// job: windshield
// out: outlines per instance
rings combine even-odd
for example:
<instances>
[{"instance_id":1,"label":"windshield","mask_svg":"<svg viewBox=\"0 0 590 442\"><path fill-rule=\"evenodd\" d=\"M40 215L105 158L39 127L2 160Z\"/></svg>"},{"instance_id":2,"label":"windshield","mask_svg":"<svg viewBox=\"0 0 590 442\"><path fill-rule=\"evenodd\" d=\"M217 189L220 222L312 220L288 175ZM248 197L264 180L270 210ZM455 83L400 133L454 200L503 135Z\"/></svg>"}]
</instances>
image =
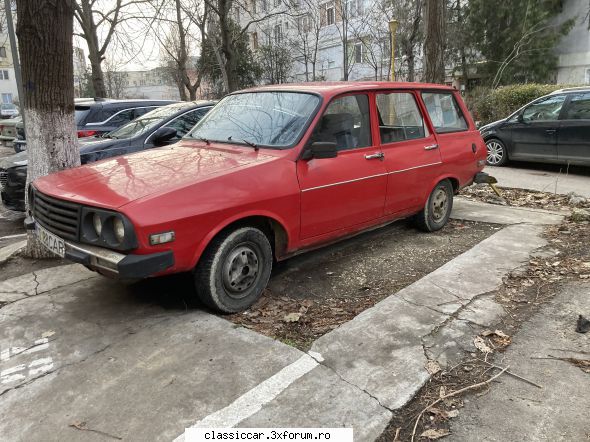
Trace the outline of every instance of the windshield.
<instances>
[{"instance_id":1,"label":"windshield","mask_svg":"<svg viewBox=\"0 0 590 442\"><path fill-rule=\"evenodd\" d=\"M292 146L298 141L317 107L320 100L318 96L306 93L284 92L254 92L229 95L213 108L195 127L187 137L219 142L227 142L279 148Z\"/></svg>"},{"instance_id":2,"label":"windshield","mask_svg":"<svg viewBox=\"0 0 590 442\"><path fill-rule=\"evenodd\" d=\"M175 115L185 108L191 107L190 103L184 103L181 106L175 105L161 107L151 111L104 136L108 138L125 139L134 137L145 133L156 126L163 121Z\"/></svg>"}]
</instances>

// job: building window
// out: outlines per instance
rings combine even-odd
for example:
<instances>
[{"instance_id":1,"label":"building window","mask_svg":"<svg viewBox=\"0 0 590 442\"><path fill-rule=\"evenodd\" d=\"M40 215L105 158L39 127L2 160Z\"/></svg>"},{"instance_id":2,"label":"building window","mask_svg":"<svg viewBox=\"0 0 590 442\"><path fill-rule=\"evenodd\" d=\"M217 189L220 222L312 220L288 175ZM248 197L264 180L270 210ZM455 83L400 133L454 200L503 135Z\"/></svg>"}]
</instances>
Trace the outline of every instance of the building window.
<instances>
[{"instance_id":1,"label":"building window","mask_svg":"<svg viewBox=\"0 0 590 442\"><path fill-rule=\"evenodd\" d=\"M240 17L240 12L239 7L235 7L234 11L234 15L237 22L238 21L239 23Z\"/></svg>"},{"instance_id":2,"label":"building window","mask_svg":"<svg viewBox=\"0 0 590 442\"><path fill-rule=\"evenodd\" d=\"M11 104L13 101L13 97L11 93L2 93L1 95L2 103L7 104Z\"/></svg>"},{"instance_id":3,"label":"building window","mask_svg":"<svg viewBox=\"0 0 590 442\"><path fill-rule=\"evenodd\" d=\"M310 29L310 19L309 15L306 15L298 17L297 22L298 31L301 32L308 32Z\"/></svg>"},{"instance_id":4,"label":"building window","mask_svg":"<svg viewBox=\"0 0 590 442\"><path fill-rule=\"evenodd\" d=\"M282 39L282 32L281 25L279 24L274 26L274 39L276 44L280 44Z\"/></svg>"},{"instance_id":5,"label":"building window","mask_svg":"<svg viewBox=\"0 0 590 442\"><path fill-rule=\"evenodd\" d=\"M356 63L363 63L364 61L364 50L363 45L361 42L357 42L354 46L354 59Z\"/></svg>"},{"instance_id":6,"label":"building window","mask_svg":"<svg viewBox=\"0 0 590 442\"><path fill-rule=\"evenodd\" d=\"M0 80L9 80L9 71L7 70L4 70L0 71Z\"/></svg>"},{"instance_id":7,"label":"building window","mask_svg":"<svg viewBox=\"0 0 590 442\"><path fill-rule=\"evenodd\" d=\"M335 23L335 10L334 5L331 5L326 7L326 21L327 25L331 25Z\"/></svg>"},{"instance_id":8,"label":"building window","mask_svg":"<svg viewBox=\"0 0 590 442\"><path fill-rule=\"evenodd\" d=\"M281 0L274 0L274 6L277 7L281 5Z\"/></svg>"},{"instance_id":9,"label":"building window","mask_svg":"<svg viewBox=\"0 0 590 442\"><path fill-rule=\"evenodd\" d=\"M7 56L6 51L6 47L2 46L1 48L0 46L0 57L2 58L6 58Z\"/></svg>"}]
</instances>

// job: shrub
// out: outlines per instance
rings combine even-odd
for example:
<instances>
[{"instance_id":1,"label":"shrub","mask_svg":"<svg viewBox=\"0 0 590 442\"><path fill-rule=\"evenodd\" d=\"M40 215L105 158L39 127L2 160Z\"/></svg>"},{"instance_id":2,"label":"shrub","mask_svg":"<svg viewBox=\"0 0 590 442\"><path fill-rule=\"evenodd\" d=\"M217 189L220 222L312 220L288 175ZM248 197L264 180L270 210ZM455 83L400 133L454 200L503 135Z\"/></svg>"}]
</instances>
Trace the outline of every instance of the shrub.
<instances>
[{"instance_id":1,"label":"shrub","mask_svg":"<svg viewBox=\"0 0 590 442\"><path fill-rule=\"evenodd\" d=\"M473 114L475 120L485 124L504 118L536 98L546 95L556 90L571 86L567 85L545 84L531 84L519 84L504 86L494 90L483 88L476 88L467 99L468 106Z\"/></svg>"}]
</instances>

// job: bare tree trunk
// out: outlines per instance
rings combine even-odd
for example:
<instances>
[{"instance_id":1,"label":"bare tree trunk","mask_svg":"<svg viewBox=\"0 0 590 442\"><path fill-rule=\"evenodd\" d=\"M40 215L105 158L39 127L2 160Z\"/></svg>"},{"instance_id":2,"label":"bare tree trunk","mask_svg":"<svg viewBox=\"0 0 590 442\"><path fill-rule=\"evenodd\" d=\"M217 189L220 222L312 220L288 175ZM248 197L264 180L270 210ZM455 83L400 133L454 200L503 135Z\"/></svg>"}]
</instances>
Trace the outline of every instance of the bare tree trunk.
<instances>
[{"instance_id":1,"label":"bare tree trunk","mask_svg":"<svg viewBox=\"0 0 590 442\"><path fill-rule=\"evenodd\" d=\"M424 81L435 83L444 83L445 79L445 73L444 56L446 36L445 15L445 0L426 0L425 7L425 33L424 50L425 60Z\"/></svg>"},{"instance_id":2,"label":"bare tree trunk","mask_svg":"<svg viewBox=\"0 0 590 442\"><path fill-rule=\"evenodd\" d=\"M26 119L28 166L27 184L44 175L76 166L80 164L74 117L73 52L72 42L73 28L73 0L56 1L52 0L17 0L18 19L16 32L18 37L22 68L23 83L25 87L24 97L20 97ZM33 235L29 235L27 254L32 257L45 257L50 254L36 239Z\"/></svg>"}]
</instances>

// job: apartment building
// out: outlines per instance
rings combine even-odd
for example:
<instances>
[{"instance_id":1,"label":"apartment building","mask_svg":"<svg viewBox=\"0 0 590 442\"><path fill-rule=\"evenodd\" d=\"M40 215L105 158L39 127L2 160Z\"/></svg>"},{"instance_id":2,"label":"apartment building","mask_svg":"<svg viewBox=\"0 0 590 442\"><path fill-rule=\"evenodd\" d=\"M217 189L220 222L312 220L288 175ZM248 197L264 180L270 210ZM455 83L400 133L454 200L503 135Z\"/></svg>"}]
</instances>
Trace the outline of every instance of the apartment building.
<instances>
[{"instance_id":1,"label":"apartment building","mask_svg":"<svg viewBox=\"0 0 590 442\"><path fill-rule=\"evenodd\" d=\"M18 100L18 91L15 74L11 49L9 38L5 28L4 23L0 23L0 101L3 103L12 103Z\"/></svg>"},{"instance_id":2,"label":"apartment building","mask_svg":"<svg viewBox=\"0 0 590 442\"><path fill-rule=\"evenodd\" d=\"M347 79L356 80L386 79L390 77L390 37L387 18L378 9L379 2L375 0L287 0L249 0L234 9L234 19L243 27L252 22L248 29L251 49L255 50L264 45L279 45L285 47L293 57L293 66L289 81L325 80L330 81Z\"/></svg>"}]
</instances>

